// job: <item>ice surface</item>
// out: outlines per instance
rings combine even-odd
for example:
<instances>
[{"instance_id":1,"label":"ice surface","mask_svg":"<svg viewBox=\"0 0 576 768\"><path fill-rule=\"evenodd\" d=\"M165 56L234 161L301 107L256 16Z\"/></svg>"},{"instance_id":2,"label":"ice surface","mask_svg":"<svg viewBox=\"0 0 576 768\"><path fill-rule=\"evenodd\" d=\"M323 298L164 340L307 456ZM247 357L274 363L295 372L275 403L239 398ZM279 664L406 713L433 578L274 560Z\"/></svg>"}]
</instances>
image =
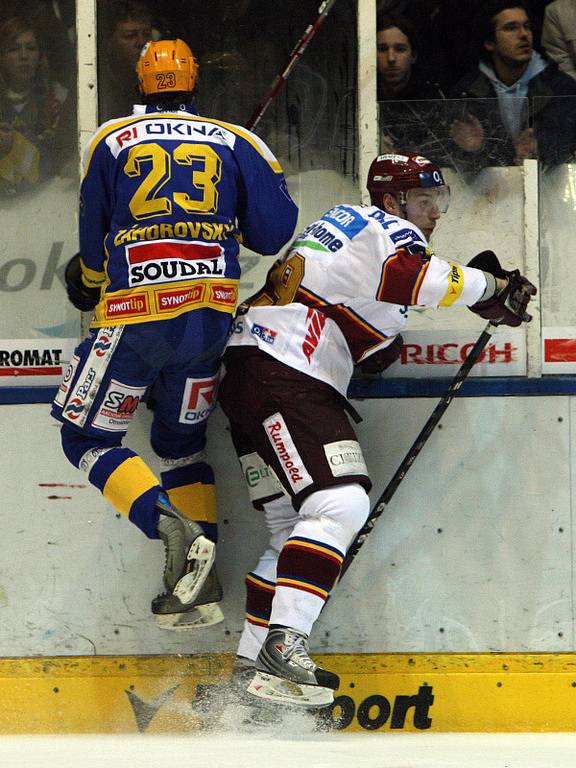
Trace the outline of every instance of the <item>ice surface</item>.
<instances>
[{"instance_id":1,"label":"ice surface","mask_svg":"<svg viewBox=\"0 0 576 768\"><path fill-rule=\"evenodd\" d=\"M0 765L4 768L170 768L178 765L189 765L198 768L257 768L264 765L273 768L573 768L576 763L576 734L306 734L289 738L289 733L276 737L267 731L261 734L225 734L202 736L54 736L0 737Z\"/></svg>"}]
</instances>

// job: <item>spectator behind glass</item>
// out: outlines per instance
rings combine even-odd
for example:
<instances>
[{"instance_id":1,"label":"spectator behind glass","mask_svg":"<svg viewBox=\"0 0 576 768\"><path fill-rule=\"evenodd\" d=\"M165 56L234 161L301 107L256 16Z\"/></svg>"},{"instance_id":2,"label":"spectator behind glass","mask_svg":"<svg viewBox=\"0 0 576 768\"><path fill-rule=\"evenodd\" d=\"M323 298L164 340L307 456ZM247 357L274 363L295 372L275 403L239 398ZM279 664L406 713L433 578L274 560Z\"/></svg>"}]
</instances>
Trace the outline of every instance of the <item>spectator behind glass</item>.
<instances>
[{"instance_id":1,"label":"spectator behind glass","mask_svg":"<svg viewBox=\"0 0 576 768\"><path fill-rule=\"evenodd\" d=\"M377 54L380 137L380 152L389 152L402 149L420 152L441 166L448 163L445 130L444 137L438 128L442 111L441 104L445 97L439 85L426 78L425 71L418 66L419 39L415 26L408 18L398 15L379 16L377 27Z\"/></svg>"},{"instance_id":2,"label":"spectator behind glass","mask_svg":"<svg viewBox=\"0 0 576 768\"><path fill-rule=\"evenodd\" d=\"M98 73L99 83L99 122L101 123L115 117L132 114L134 104L139 100L138 85L135 67L144 44L153 37L151 12L145 4L137 1L119 2L109 0L104 3L99 3L99 58L100 64Z\"/></svg>"},{"instance_id":3,"label":"spectator behind glass","mask_svg":"<svg viewBox=\"0 0 576 768\"><path fill-rule=\"evenodd\" d=\"M555 0L546 7L542 32L542 45L549 57L557 63L562 71L576 79L576 3L572 0Z\"/></svg>"},{"instance_id":4,"label":"spectator behind glass","mask_svg":"<svg viewBox=\"0 0 576 768\"><path fill-rule=\"evenodd\" d=\"M520 0L488 0L475 19L474 27L482 52L478 67L464 76L456 85L451 93L454 98L471 100L462 118L452 123L452 137L458 148L461 169L476 172L486 165L519 165L526 159L538 156L546 167L567 161L572 155L575 145L575 104L573 99L560 99L552 97L576 95L576 82L558 69L557 64L548 60L533 49L533 33L527 6ZM491 101L495 96L498 100L498 107ZM532 120L528 116L527 99Z\"/></svg>"},{"instance_id":5,"label":"spectator behind glass","mask_svg":"<svg viewBox=\"0 0 576 768\"><path fill-rule=\"evenodd\" d=\"M3 19L22 14L22 7L26 8L26 18L33 23L34 27L42 32L43 48L51 72L59 82L63 84L71 91L76 88L76 77L77 69L75 44L75 0L23 0L2 0L1 5Z\"/></svg>"},{"instance_id":6,"label":"spectator behind glass","mask_svg":"<svg viewBox=\"0 0 576 768\"><path fill-rule=\"evenodd\" d=\"M59 171L66 158L66 151L72 151L74 124L72 119L62 119L64 106L68 100L68 90L50 77L40 35L29 21L21 17L14 16L0 23L0 191L4 194L16 194Z\"/></svg>"}]
</instances>

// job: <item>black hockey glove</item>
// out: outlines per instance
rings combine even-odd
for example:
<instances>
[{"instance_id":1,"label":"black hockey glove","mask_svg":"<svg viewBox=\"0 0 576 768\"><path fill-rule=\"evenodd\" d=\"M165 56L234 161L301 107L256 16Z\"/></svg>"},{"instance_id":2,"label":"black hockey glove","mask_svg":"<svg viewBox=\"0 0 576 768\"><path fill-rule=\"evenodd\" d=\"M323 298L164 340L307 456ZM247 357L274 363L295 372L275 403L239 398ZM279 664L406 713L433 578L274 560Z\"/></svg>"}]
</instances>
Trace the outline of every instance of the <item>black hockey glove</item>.
<instances>
[{"instance_id":1,"label":"black hockey glove","mask_svg":"<svg viewBox=\"0 0 576 768\"><path fill-rule=\"evenodd\" d=\"M484 301L478 302L469 308L473 312L497 325L518 326L523 322L528 322L533 318L525 311L532 297L536 295L537 289L517 270L507 271L502 268L496 255L491 251L484 251L476 256L469 262L468 266L490 273L496 278L507 281L505 287L496 289L496 293L490 298Z\"/></svg>"},{"instance_id":2,"label":"black hockey glove","mask_svg":"<svg viewBox=\"0 0 576 768\"><path fill-rule=\"evenodd\" d=\"M358 366L361 374L368 376L377 376L394 363L400 356L403 343L403 337L399 334L390 345L383 349L379 350L362 361Z\"/></svg>"},{"instance_id":3,"label":"black hockey glove","mask_svg":"<svg viewBox=\"0 0 576 768\"><path fill-rule=\"evenodd\" d=\"M82 273L80 261L80 254L78 253L71 258L66 267L64 275L68 299L73 305L77 309L84 312L92 311L96 306L100 300L100 289L85 286L82 281Z\"/></svg>"}]
</instances>

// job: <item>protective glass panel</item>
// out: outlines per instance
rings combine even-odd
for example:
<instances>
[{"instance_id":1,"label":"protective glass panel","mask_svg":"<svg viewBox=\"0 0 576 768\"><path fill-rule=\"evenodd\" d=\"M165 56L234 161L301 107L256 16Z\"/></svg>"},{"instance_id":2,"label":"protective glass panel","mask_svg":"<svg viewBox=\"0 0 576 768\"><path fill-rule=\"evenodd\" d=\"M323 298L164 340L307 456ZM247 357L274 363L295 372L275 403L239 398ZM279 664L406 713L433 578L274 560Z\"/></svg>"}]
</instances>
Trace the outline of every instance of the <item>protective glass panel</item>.
<instances>
[{"instance_id":1,"label":"protective glass panel","mask_svg":"<svg viewBox=\"0 0 576 768\"><path fill-rule=\"evenodd\" d=\"M523 268L525 262L523 213L524 197L522 166L501 116L498 99L403 101L383 101L379 103L380 153L418 152L440 168L451 191L449 210L438 220L431 238L431 246L438 257L466 265L475 254L487 249L495 251L505 269ZM436 377L454 375L485 323L466 308L446 309L411 309L401 364L392 367L385 375L393 377ZM501 328L490 343L480 363L474 366L471 375L481 376L526 375L526 346L524 329ZM527 99L516 99L514 105L519 131L529 118Z\"/></svg>"},{"instance_id":2,"label":"protective glass panel","mask_svg":"<svg viewBox=\"0 0 576 768\"><path fill-rule=\"evenodd\" d=\"M200 64L196 103L199 114L245 126L252 126L259 107L266 99L276 78L284 71L294 47L318 16L318 0L287 0L280 9L265 0L245 0L236 4L220 0L210 3L164 1L166 2L98 2L99 50L99 121L131 113L133 104L138 101L137 82L134 67L142 45L149 38L180 37L189 44ZM360 202L360 196L354 176L356 163L356 4L351 0L343 0L334 6L254 129L277 156L285 172L289 189L300 209L299 230L338 202ZM263 282L270 262L242 248L243 278L240 295L241 299Z\"/></svg>"},{"instance_id":3,"label":"protective glass panel","mask_svg":"<svg viewBox=\"0 0 576 768\"><path fill-rule=\"evenodd\" d=\"M576 215L576 97L555 97L549 99L539 98L533 100L535 123L545 126L537 134L539 157L539 241L541 293L542 353L543 373L576 374L576 305L573 288L576 277L576 262L572 256Z\"/></svg>"},{"instance_id":4,"label":"protective glass panel","mask_svg":"<svg viewBox=\"0 0 576 768\"><path fill-rule=\"evenodd\" d=\"M76 101L75 5L73 1L50 3L30 1L24 5L3 1L0 13L0 205L3 226L0 247L0 321L2 328L0 343L0 386L28 386L57 384L62 377L62 363L68 359L79 332L78 313L67 303L63 283L63 271L66 261L77 249L78 158L77 154Z\"/></svg>"}]
</instances>

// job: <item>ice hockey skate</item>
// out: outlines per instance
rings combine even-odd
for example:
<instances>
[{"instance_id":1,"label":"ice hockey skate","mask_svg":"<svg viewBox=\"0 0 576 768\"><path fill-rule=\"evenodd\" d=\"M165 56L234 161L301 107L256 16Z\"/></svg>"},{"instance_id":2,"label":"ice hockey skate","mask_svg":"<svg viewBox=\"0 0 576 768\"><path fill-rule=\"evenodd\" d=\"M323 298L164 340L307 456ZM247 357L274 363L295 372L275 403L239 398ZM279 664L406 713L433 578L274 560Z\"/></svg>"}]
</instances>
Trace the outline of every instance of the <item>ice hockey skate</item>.
<instances>
[{"instance_id":1,"label":"ice hockey skate","mask_svg":"<svg viewBox=\"0 0 576 768\"><path fill-rule=\"evenodd\" d=\"M248 687L248 692L259 698L298 707L326 707L334 701L333 691L339 687L339 679L337 675L319 667L313 662L308 653L308 636L304 633L288 627L275 626L270 628L269 632L256 661L254 678Z\"/></svg>"},{"instance_id":2,"label":"ice hockey skate","mask_svg":"<svg viewBox=\"0 0 576 768\"><path fill-rule=\"evenodd\" d=\"M266 727L279 723L282 712L281 708L250 695L247 690L255 671L254 661L241 657L237 657L231 676L226 682L218 685L198 685L193 707L195 711L202 719L202 730L238 730L249 732L257 732Z\"/></svg>"},{"instance_id":3,"label":"ice hockey skate","mask_svg":"<svg viewBox=\"0 0 576 768\"><path fill-rule=\"evenodd\" d=\"M215 544L205 537L200 526L180 513L171 505L166 495L161 493L157 502L160 513L158 528L158 533L165 546L165 556L164 583L166 590L152 601L151 609L160 627L170 629L187 629L202 628L222 621L223 616L218 604L222 597L222 590L215 570L213 566L215 557Z\"/></svg>"}]
</instances>

